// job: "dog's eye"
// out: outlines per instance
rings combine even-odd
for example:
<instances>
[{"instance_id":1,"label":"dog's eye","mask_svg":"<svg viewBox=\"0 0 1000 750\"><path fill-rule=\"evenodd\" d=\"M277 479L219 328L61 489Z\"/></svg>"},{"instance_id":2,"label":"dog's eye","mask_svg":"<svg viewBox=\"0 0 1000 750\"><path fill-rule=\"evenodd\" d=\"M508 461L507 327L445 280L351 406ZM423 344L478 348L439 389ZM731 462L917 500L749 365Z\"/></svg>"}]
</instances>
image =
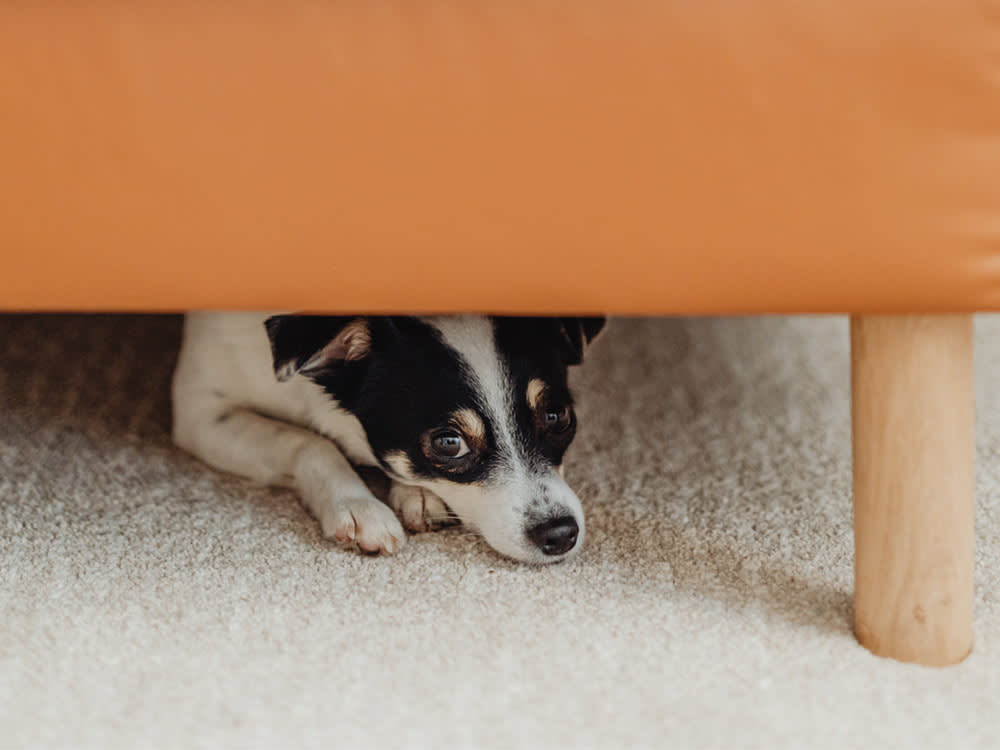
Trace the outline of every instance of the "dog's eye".
<instances>
[{"instance_id":1,"label":"dog's eye","mask_svg":"<svg viewBox=\"0 0 1000 750\"><path fill-rule=\"evenodd\" d=\"M452 431L448 431L436 434L431 443L434 453L440 457L450 459L460 458L466 455L470 452L465 440L459 433Z\"/></svg>"},{"instance_id":2,"label":"dog's eye","mask_svg":"<svg viewBox=\"0 0 1000 750\"><path fill-rule=\"evenodd\" d=\"M555 433L562 433L569 429L572 423L572 416L570 408L568 406L558 410L547 409L543 416L543 422L546 430Z\"/></svg>"}]
</instances>

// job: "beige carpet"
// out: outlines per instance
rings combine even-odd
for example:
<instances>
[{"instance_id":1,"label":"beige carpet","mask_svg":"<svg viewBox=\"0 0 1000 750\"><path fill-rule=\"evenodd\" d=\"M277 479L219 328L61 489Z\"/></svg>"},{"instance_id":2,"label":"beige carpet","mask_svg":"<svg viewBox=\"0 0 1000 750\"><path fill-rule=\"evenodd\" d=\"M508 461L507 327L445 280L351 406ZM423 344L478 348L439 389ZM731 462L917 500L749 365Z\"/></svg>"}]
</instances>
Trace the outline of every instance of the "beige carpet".
<instances>
[{"instance_id":1,"label":"beige carpet","mask_svg":"<svg viewBox=\"0 0 1000 750\"><path fill-rule=\"evenodd\" d=\"M512 565L460 530L416 537L397 559L364 559L329 546L292 496L219 475L175 451L168 440L168 383L179 332L178 318L0 317L0 747L532 748L536 747L987 748L1000 746L1000 483L1000 318L978 320L979 470L976 649L964 664L941 672L877 659L855 644L850 631L852 566L847 331L844 318L613 322L578 379L583 427L566 472L584 500L590 530L584 554L568 564L541 569Z\"/></svg>"}]
</instances>

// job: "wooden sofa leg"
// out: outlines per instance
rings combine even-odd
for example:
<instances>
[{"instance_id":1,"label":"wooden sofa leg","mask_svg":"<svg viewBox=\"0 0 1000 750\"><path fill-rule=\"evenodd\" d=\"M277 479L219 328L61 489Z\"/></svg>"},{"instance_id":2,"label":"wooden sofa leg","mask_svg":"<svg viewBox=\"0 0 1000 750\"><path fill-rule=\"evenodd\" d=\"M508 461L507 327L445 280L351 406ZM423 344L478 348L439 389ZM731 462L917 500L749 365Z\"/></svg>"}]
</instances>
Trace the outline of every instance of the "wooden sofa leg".
<instances>
[{"instance_id":1,"label":"wooden sofa leg","mask_svg":"<svg viewBox=\"0 0 1000 750\"><path fill-rule=\"evenodd\" d=\"M860 643L877 655L933 666L959 663L970 653L973 641L974 461L973 323L971 315L909 315L905 316L854 316L851 322L855 568L855 633Z\"/></svg>"}]
</instances>

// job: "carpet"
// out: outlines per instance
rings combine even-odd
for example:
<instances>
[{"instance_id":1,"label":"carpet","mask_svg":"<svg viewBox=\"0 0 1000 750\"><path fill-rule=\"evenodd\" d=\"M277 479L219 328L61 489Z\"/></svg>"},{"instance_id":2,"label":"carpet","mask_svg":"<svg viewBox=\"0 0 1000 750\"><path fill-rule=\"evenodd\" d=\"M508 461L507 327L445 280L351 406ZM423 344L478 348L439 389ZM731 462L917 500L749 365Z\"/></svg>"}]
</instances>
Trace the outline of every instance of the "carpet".
<instances>
[{"instance_id":1,"label":"carpet","mask_svg":"<svg viewBox=\"0 0 1000 750\"><path fill-rule=\"evenodd\" d=\"M538 569L506 561L461 528L414 537L396 558L362 558L327 543L294 495L216 473L171 446L169 385L181 324L172 316L2 316L0 320L0 746L23 748L418 748L623 747L700 748L963 748L1000 746L1000 549L1000 317L977 317L978 468L975 649L961 666L936 670L879 659L857 645L851 634L852 564L848 330L845 317L613 320L575 377L581 427L565 471L587 512L588 536L583 554L563 564Z\"/></svg>"}]
</instances>

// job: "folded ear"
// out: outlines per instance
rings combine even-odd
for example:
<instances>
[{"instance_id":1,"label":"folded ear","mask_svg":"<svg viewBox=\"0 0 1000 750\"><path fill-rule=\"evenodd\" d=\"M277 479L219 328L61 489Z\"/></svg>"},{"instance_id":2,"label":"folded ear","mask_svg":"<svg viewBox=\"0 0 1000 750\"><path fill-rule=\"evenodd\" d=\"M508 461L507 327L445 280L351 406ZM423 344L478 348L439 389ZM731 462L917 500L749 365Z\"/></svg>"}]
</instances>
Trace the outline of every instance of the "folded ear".
<instances>
[{"instance_id":1,"label":"folded ear","mask_svg":"<svg viewBox=\"0 0 1000 750\"><path fill-rule=\"evenodd\" d=\"M275 374L279 382L285 382L298 373L307 376L340 363L363 360L370 352L371 332L367 319L361 317L297 315L275 315L264 322L270 344Z\"/></svg>"},{"instance_id":2,"label":"folded ear","mask_svg":"<svg viewBox=\"0 0 1000 750\"><path fill-rule=\"evenodd\" d=\"M606 323L606 317L559 317L560 329L566 344L566 361L568 365L577 365L582 362L586 351L593 340L604 327Z\"/></svg>"}]
</instances>

